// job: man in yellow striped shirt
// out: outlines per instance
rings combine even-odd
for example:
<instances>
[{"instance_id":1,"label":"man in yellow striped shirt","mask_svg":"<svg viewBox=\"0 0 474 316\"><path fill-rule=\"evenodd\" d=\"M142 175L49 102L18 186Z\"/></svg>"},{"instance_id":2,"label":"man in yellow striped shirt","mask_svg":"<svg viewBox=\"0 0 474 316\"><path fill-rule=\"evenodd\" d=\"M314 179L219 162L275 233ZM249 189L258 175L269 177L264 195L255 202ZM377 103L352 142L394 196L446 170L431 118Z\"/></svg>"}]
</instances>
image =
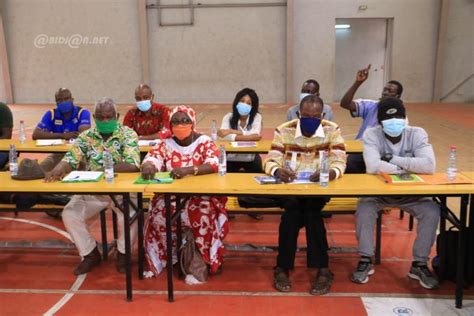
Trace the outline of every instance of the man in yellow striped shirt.
<instances>
[{"instance_id":1,"label":"man in yellow striped shirt","mask_svg":"<svg viewBox=\"0 0 474 316\"><path fill-rule=\"evenodd\" d=\"M300 106L300 117L279 126L275 131L271 149L265 162L265 172L276 177L286 183L302 177L308 177L310 181L317 182L320 176L320 151L327 151L329 162L329 180L335 180L343 175L346 165L346 155L344 142L337 124L323 119L323 101L317 95L310 95L302 99ZM282 216L279 231L279 242L277 262L274 272L274 286L278 291L287 292L291 290L291 282L289 276L289 270L293 269L297 245L297 239L300 228L304 226L306 230L307 246L307 267L319 269L316 276L311 282L310 294L321 295L328 293L332 284L333 275L328 268L328 248L326 232L321 212L328 199L324 198L290 198L284 200L283 206L285 210Z\"/></svg>"}]
</instances>

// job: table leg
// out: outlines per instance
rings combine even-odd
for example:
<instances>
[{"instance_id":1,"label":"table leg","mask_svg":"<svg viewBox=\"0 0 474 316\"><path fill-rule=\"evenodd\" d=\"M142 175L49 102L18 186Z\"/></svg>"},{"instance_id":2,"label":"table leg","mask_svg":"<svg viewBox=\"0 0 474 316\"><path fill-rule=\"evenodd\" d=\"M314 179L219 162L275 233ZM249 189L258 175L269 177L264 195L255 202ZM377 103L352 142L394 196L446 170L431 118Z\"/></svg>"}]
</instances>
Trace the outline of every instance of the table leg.
<instances>
[{"instance_id":1,"label":"table leg","mask_svg":"<svg viewBox=\"0 0 474 316\"><path fill-rule=\"evenodd\" d=\"M144 252L143 243L144 235L143 237L144 231L143 232L144 226L144 218L143 201L143 197L142 193L138 193L137 196L137 201L138 215L137 222L138 238L137 236L138 242L138 277L139 279L143 279L144 267Z\"/></svg>"},{"instance_id":2,"label":"table leg","mask_svg":"<svg viewBox=\"0 0 474 316\"><path fill-rule=\"evenodd\" d=\"M123 201L124 231L125 246L126 268L126 289L127 301L132 301L132 289L131 266L131 251L130 228L130 196L128 192L123 195Z\"/></svg>"},{"instance_id":3,"label":"table leg","mask_svg":"<svg viewBox=\"0 0 474 316\"><path fill-rule=\"evenodd\" d=\"M177 246L177 250L178 258L180 258L182 242L182 236L181 217L181 213L183 205L184 204L182 199L180 196L176 196L176 208L175 212L176 216L176 226ZM180 267L179 272L179 279L183 279L184 276Z\"/></svg>"},{"instance_id":4,"label":"table leg","mask_svg":"<svg viewBox=\"0 0 474 316\"><path fill-rule=\"evenodd\" d=\"M173 269L172 246L172 235L171 212L171 207L170 194L165 194L166 222L166 228L167 260L167 271L168 293L168 302L174 302L173 283Z\"/></svg>"},{"instance_id":5,"label":"table leg","mask_svg":"<svg viewBox=\"0 0 474 316\"><path fill-rule=\"evenodd\" d=\"M440 223L440 244L439 246L440 252L438 256L439 260L439 277L440 281L443 281L445 277L446 261L446 218L442 215L441 214ZM439 197L440 201L442 205L442 206L446 207L446 197ZM445 212L445 209L442 209L441 212Z\"/></svg>"},{"instance_id":6,"label":"table leg","mask_svg":"<svg viewBox=\"0 0 474 316\"><path fill-rule=\"evenodd\" d=\"M462 308L463 291L464 281L464 274L465 246L465 236L467 215L468 195L464 195L461 197L460 218L460 223L458 243L458 259L457 263L456 284L456 308Z\"/></svg>"}]
</instances>

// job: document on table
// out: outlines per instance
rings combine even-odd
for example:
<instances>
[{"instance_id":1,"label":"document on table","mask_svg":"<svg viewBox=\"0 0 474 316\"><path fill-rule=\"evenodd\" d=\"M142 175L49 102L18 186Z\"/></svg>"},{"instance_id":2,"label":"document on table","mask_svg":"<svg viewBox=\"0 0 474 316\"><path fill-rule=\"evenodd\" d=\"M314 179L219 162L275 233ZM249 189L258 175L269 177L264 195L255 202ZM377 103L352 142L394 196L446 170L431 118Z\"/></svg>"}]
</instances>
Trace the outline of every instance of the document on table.
<instances>
[{"instance_id":1,"label":"document on table","mask_svg":"<svg viewBox=\"0 0 474 316\"><path fill-rule=\"evenodd\" d=\"M62 179L62 182L97 182L102 178L104 173L101 171L72 171L72 172Z\"/></svg>"},{"instance_id":2,"label":"document on table","mask_svg":"<svg viewBox=\"0 0 474 316\"><path fill-rule=\"evenodd\" d=\"M244 142L240 141L242 142L231 142L231 146L234 148L252 148L257 147L257 143L255 142L247 141L249 142Z\"/></svg>"},{"instance_id":3,"label":"document on table","mask_svg":"<svg viewBox=\"0 0 474 316\"><path fill-rule=\"evenodd\" d=\"M154 146L158 144L158 143L162 141L160 139L157 139L153 140L139 140L138 142L138 146Z\"/></svg>"},{"instance_id":4,"label":"document on table","mask_svg":"<svg viewBox=\"0 0 474 316\"><path fill-rule=\"evenodd\" d=\"M141 175L135 180L134 184L160 184L160 183L164 184L168 183L172 183L175 179L171 178L170 172L158 172L153 179L147 180L143 179Z\"/></svg>"},{"instance_id":5,"label":"document on table","mask_svg":"<svg viewBox=\"0 0 474 316\"><path fill-rule=\"evenodd\" d=\"M49 146L60 145L64 145L65 143L63 139L38 139L40 140L36 140L36 146Z\"/></svg>"}]
</instances>

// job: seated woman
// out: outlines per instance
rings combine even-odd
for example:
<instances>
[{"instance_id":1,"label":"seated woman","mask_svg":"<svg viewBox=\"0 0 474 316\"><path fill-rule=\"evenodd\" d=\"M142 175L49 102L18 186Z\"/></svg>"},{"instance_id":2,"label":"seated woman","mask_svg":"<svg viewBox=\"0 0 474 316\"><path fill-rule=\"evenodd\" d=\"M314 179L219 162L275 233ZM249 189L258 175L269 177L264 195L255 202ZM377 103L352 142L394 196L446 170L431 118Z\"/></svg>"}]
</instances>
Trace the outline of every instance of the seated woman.
<instances>
[{"instance_id":1,"label":"seated woman","mask_svg":"<svg viewBox=\"0 0 474 316\"><path fill-rule=\"evenodd\" d=\"M152 149L143 162L141 169L143 179L151 179L156 172L170 171L172 178L180 179L186 176L197 176L217 172L218 164L218 149L208 136L197 133L195 129L195 110L185 106L178 106L171 111L170 118L170 124L172 137L164 140ZM192 196L186 202L181 215L181 225L192 230L196 246L205 262L209 265L209 273L217 273L223 261L224 246L223 241L228 232L229 227L225 204L227 199L223 197L201 196ZM150 271L156 276L165 268L167 255L165 226L165 207L164 196L156 193L151 203L149 216L145 224L144 241L145 257ZM174 213L176 205L175 196L171 200L171 208ZM173 234L173 248L176 248L176 235ZM172 258L174 264L177 258Z\"/></svg>"},{"instance_id":2,"label":"seated woman","mask_svg":"<svg viewBox=\"0 0 474 316\"><path fill-rule=\"evenodd\" d=\"M258 141L261 139L262 117L258 112L259 102L258 96L253 89L245 88L238 92L233 103L232 111L224 116L222 121L221 128L218 132L218 136L226 140L235 141ZM256 154L227 154L227 172L238 172L259 173L263 172L262 165L262 161L260 155Z\"/></svg>"}]
</instances>

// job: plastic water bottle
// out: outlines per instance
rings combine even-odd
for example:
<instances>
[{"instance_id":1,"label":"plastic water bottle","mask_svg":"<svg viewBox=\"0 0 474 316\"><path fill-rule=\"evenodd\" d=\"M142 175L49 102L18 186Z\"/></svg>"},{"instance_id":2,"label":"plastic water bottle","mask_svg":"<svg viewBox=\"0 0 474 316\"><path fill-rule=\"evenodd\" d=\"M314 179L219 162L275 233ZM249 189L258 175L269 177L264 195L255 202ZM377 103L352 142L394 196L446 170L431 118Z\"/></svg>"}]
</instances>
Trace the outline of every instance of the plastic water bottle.
<instances>
[{"instance_id":1,"label":"plastic water bottle","mask_svg":"<svg viewBox=\"0 0 474 316\"><path fill-rule=\"evenodd\" d=\"M12 144L10 145L9 154L9 168L11 176L16 176L18 173L18 165L17 154L15 146Z\"/></svg>"},{"instance_id":2,"label":"plastic water bottle","mask_svg":"<svg viewBox=\"0 0 474 316\"><path fill-rule=\"evenodd\" d=\"M111 183L113 182L114 176L114 162L111 154L109 151L105 151L103 155L103 167L104 165L105 178L106 182Z\"/></svg>"},{"instance_id":3,"label":"plastic water bottle","mask_svg":"<svg viewBox=\"0 0 474 316\"><path fill-rule=\"evenodd\" d=\"M24 122L23 120L20 121L19 132L19 140L20 144L25 144L27 137L26 139L26 134Z\"/></svg>"},{"instance_id":4,"label":"plastic water bottle","mask_svg":"<svg viewBox=\"0 0 474 316\"><path fill-rule=\"evenodd\" d=\"M320 163L320 177L319 181L321 187L327 187L329 184L329 165L328 152L324 150L320 150L322 151L319 151Z\"/></svg>"},{"instance_id":5,"label":"plastic water bottle","mask_svg":"<svg viewBox=\"0 0 474 316\"><path fill-rule=\"evenodd\" d=\"M447 171L447 175L448 181L454 181L456 178L457 173L456 162L456 146L452 145L450 147L448 161Z\"/></svg>"},{"instance_id":6,"label":"plastic water bottle","mask_svg":"<svg viewBox=\"0 0 474 316\"><path fill-rule=\"evenodd\" d=\"M214 120L212 120L211 127L211 138L213 142L217 141L218 137L217 132L217 128L216 121Z\"/></svg>"},{"instance_id":7,"label":"plastic water bottle","mask_svg":"<svg viewBox=\"0 0 474 316\"><path fill-rule=\"evenodd\" d=\"M221 145L219 151L219 157L218 172L220 176L224 176L226 174L227 170L227 166L226 153L224 145Z\"/></svg>"}]
</instances>

